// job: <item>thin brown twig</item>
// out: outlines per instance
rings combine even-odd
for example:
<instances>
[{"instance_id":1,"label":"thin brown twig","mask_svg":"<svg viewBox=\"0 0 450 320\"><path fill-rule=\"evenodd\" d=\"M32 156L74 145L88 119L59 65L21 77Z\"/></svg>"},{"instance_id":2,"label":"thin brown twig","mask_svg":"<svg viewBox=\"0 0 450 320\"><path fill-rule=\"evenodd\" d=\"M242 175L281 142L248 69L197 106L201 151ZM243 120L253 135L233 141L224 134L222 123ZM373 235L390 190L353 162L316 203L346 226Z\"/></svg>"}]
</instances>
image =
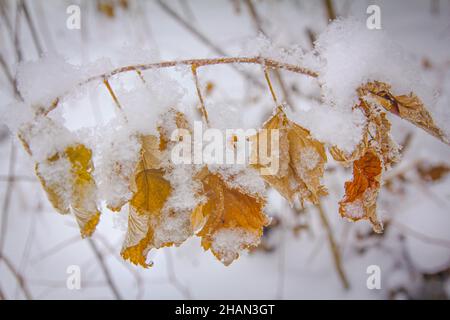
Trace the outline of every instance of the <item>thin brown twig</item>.
<instances>
[{"instance_id":1,"label":"thin brown twig","mask_svg":"<svg viewBox=\"0 0 450 320\"><path fill-rule=\"evenodd\" d=\"M0 285L0 300L7 300L6 296L3 291Z\"/></svg>"},{"instance_id":2,"label":"thin brown twig","mask_svg":"<svg viewBox=\"0 0 450 320\"><path fill-rule=\"evenodd\" d=\"M20 63L23 59L23 54L19 44L20 24L20 18L22 9L21 5L22 1L18 1L16 7L15 27L14 32L14 45L16 56L16 60Z\"/></svg>"},{"instance_id":3,"label":"thin brown twig","mask_svg":"<svg viewBox=\"0 0 450 320\"><path fill-rule=\"evenodd\" d=\"M64 240L45 251L38 256L34 257L30 259L30 263L34 264L57 253L62 250L67 248L68 246L77 242L81 240L80 236L76 235Z\"/></svg>"},{"instance_id":4,"label":"thin brown twig","mask_svg":"<svg viewBox=\"0 0 450 320\"><path fill-rule=\"evenodd\" d=\"M0 175L0 182L7 182L11 180L14 181L34 182L39 182L37 178L36 177L28 176L24 176L16 175L12 176L4 175Z\"/></svg>"},{"instance_id":5,"label":"thin brown twig","mask_svg":"<svg viewBox=\"0 0 450 320\"><path fill-rule=\"evenodd\" d=\"M181 283L177 277L176 274L173 263L171 254L169 250L165 250L166 256L167 270L169 281L169 282L183 294L185 299L192 299L191 294L189 288Z\"/></svg>"},{"instance_id":6,"label":"thin brown twig","mask_svg":"<svg viewBox=\"0 0 450 320\"><path fill-rule=\"evenodd\" d=\"M165 3L160 0L156 0L161 9L164 11L180 24L192 34L196 37L205 45L209 47L217 54L223 56L227 56L225 51L215 44L200 31L193 26L192 24L187 21ZM234 69L241 74L246 78L259 87L263 87L262 83L251 74L245 71L238 69Z\"/></svg>"},{"instance_id":7,"label":"thin brown twig","mask_svg":"<svg viewBox=\"0 0 450 320\"><path fill-rule=\"evenodd\" d=\"M104 82L108 80L112 77L119 74L132 71L136 72L136 70L142 71L146 70L168 68L180 66L189 66L196 65L197 68L207 66L214 65L237 64L255 64L271 68L281 69L315 78L318 78L318 73L312 70L300 66L282 62L273 59L256 56L257 57L230 57L195 59L189 59L176 61L176 60L126 66L117 68L107 73L105 73L91 77L79 83L77 86L81 86L91 82L100 80ZM46 115L57 107L62 96L54 98L52 105L43 113Z\"/></svg>"},{"instance_id":8,"label":"thin brown twig","mask_svg":"<svg viewBox=\"0 0 450 320\"><path fill-rule=\"evenodd\" d=\"M138 289L137 295L136 296L136 300L141 299L144 293L144 288L142 285L142 279L139 273L126 261L119 255L115 254L117 253L115 247L111 244L109 242L106 238L99 233L97 233L96 236L97 238L102 244L108 252L132 274L135 279L136 285Z\"/></svg>"},{"instance_id":9,"label":"thin brown twig","mask_svg":"<svg viewBox=\"0 0 450 320\"><path fill-rule=\"evenodd\" d=\"M110 288L113 295L117 300L122 300L121 294L117 288L116 284L115 284L108 268L104 260L104 256L103 255L97 247L93 239L89 238L88 237L88 242L92 249L102 270L109 287Z\"/></svg>"},{"instance_id":10,"label":"thin brown twig","mask_svg":"<svg viewBox=\"0 0 450 320\"><path fill-rule=\"evenodd\" d=\"M16 280L20 287L24 295L28 300L32 300L32 296L30 291L26 283L24 278L21 273L17 271L17 270L9 259L5 255L0 252L0 261L3 261L7 267L16 279Z\"/></svg>"},{"instance_id":11,"label":"thin brown twig","mask_svg":"<svg viewBox=\"0 0 450 320\"><path fill-rule=\"evenodd\" d=\"M3 56L0 53L0 65L1 65L8 80L11 86L16 97L20 99L20 100L24 100L23 99L19 91L18 90L17 85L15 79L12 74L11 70L9 69L5 60Z\"/></svg>"},{"instance_id":12,"label":"thin brown twig","mask_svg":"<svg viewBox=\"0 0 450 320\"><path fill-rule=\"evenodd\" d=\"M317 207L322 224L327 233L328 240L330 248L332 252L334 263L340 279L344 288L347 290L351 287L350 286L342 265L342 261L339 247L335 241L332 231L324 210L320 202L315 206Z\"/></svg>"},{"instance_id":13,"label":"thin brown twig","mask_svg":"<svg viewBox=\"0 0 450 320\"><path fill-rule=\"evenodd\" d=\"M323 0L324 5L327 13L328 20L331 21L336 19L336 13L334 7L333 1L331 0Z\"/></svg>"},{"instance_id":14,"label":"thin brown twig","mask_svg":"<svg viewBox=\"0 0 450 320\"><path fill-rule=\"evenodd\" d=\"M33 41L35 47L39 56L41 56L44 52L42 44L39 38L37 30L32 19L25 0L22 0L21 7L22 5L22 10L24 13L25 19L27 22Z\"/></svg>"},{"instance_id":15,"label":"thin brown twig","mask_svg":"<svg viewBox=\"0 0 450 320\"><path fill-rule=\"evenodd\" d=\"M432 237L430 236L413 229L412 228L401 223L397 221L392 221L392 223L391 224L401 231L403 231L405 234L415 238L425 243L438 246L445 248L450 249L450 240L440 238Z\"/></svg>"},{"instance_id":16,"label":"thin brown twig","mask_svg":"<svg viewBox=\"0 0 450 320\"><path fill-rule=\"evenodd\" d=\"M11 200L13 190L14 182L13 180L8 180L6 186L6 190L3 202L2 210L0 240L0 254L4 253L3 252L4 244L6 239L7 227L9 215ZM16 159L16 147L14 141L11 142L11 147L9 161L8 176L14 176L15 167Z\"/></svg>"},{"instance_id":17,"label":"thin brown twig","mask_svg":"<svg viewBox=\"0 0 450 320\"><path fill-rule=\"evenodd\" d=\"M263 27L262 21L255 7L252 2L252 0L245 0L245 2L248 8L253 21L258 31L267 37L267 33L265 31ZM286 84L283 77L282 76L280 70L276 69L274 71L275 77L276 77L279 84L285 100L289 107L294 107L293 101L290 98L289 92L288 92Z\"/></svg>"}]
</instances>

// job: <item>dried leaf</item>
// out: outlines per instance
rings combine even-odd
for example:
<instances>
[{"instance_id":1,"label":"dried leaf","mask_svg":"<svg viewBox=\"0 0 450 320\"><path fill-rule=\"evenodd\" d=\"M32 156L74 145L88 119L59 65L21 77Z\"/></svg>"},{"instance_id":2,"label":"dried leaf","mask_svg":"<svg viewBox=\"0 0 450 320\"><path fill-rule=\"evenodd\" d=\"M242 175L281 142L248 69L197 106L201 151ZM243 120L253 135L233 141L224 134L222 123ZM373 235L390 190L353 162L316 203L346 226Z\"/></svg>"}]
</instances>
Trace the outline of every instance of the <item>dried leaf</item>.
<instances>
[{"instance_id":1,"label":"dried leaf","mask_svg":"<svg viewBox=\"0 0 450 320\"><path fill-rule=\"evenodd\" d=\"M432 182L438 181L442 179L449 173L450 173L450 168L447 164L441 163L442 164L431 165L419 164L417 168L418 173L423 180L428 181L434 181Z\"/></svg>"},{"instance_id":2,"label":"dried leaf","mask_svg":"<svg viewBox=\"0 0 450 320\"><path fill-rule=\"evenodd\" d=\"M404 119L421 128L430 134L438 138L445 143L449 144L447 137L441 129L437 127L431 115L422 102L412 91L408 94L395 96L391 91L391 86L383 82L373 81L375 82L370 82L358 89L359 96L366 100L373 99L386 110Z\"/></svg>"},{"instance_id":3,"label":"dried leaf","mask_svg":"<svg viewBox=\"0 0 450 320\"><path fill-rule=\"evenodd\" d=\"M142 137L142 142L141 159L138 163L132 183L131 188L133 196L129 203L130 207L127 233L121 254L124 259L129 260L133 263L146 267L150 266L146 262L146 257L149 250L154 247L154 230L157 226L161 211L165 203L171 192L171 188L170 184L164 177L164 171L161 167L161 162L162 154L159 145L160 143L157 137L149 135ZM158 246L170 245L169 243Z\"/></svg>"},{"instance_id":4,"label":"dried leaf","mask_svg":"<svg viewBox=\"0 0 450 320\"><path fill-rule=\"evenodd\" d=\"M378 221L376 213L376 202L380 187L380 180L383 169L381 160L376 151L372 149L368 149L364 155L353 163L353 180L345 183L345 195L343 200L339 202L339 211L342 216L354 221L365 219L369 220L372 224L375 232L380 233L383 229L382 224Z\"/></svg>"},{"instance_id":5,"label":"dried leaf","mask_svg":"<svg viewBox=\"0 0 450 320\"><path fill-rule=\"evenodd\" d=\"M237 188L230 187L222 177L217 174L210 173L206 168L199 173L197 177L202 183L207 200L196 208L192 214L191 218L193 229L197 231L196 234L202 238L201 244L205 250L211 250L215 257L227 266L238 258L241 250L250 248L258 245L263 232L263 227L268 225L269 221L263 211L265 203L264 199L253 195L248 194L244 191Z\"/></svg>"},{"instance_id":6,"label":"dried leaf","mask_svg":"<svg viewBox=\"0 0 450 320\"><path fill-rule=\"evenodd\" d=\"M267 129L269 138L273 129L279 130L279 169L276 174L268 175L262 175L262 177L268 184L274 188L284 197L292 203L298 198L303 205L304 199L314 203L318 203L320 197L327 194L327 190L321 183L324 172L324 167L327 160L325 149L322 143L312 138L309 131L290 121L282 110L278 109L277 113L264 124L263 129ZM260 131L257 136L252 138L255 144L262 140L264 144L268 139ZM257 157L258 162L255 168L260 169L265 166L254 153L253 157ZM272 146L268 146L268 153L270 153ZM256 154L257 150L254 149L251 151Z\"/></svg>"},{"instance_id":7,"label":"dried leaf","mask_svg":"<svg viewBox=\"0 0 450 320\"><path fill-rule=\"evenodd\" d=\"M97 208L96 199L97 188L93 176L92 151L82 144L78 144L67 147L64 152L58 153L54 155L45 161L36 164L35 171L45 191L50 202L57 211L63 214L68 213L72 209L78 223L82 237L90 236L94 232L100 217L100 212ZM49 177L54 174L58 178Z\"/></svg>"}]
</instances>

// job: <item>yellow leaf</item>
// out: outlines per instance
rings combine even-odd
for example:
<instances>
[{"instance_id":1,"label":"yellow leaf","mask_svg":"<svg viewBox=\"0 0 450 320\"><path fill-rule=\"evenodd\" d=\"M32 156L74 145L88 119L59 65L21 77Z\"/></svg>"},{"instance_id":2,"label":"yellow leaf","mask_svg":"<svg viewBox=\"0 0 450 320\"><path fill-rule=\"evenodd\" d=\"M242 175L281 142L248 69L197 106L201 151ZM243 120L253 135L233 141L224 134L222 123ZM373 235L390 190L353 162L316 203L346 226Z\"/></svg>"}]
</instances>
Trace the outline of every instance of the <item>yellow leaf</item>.
<instances>
[{"instance_id":1,"label":"yellow leaf","mask_svg":"<svg viewBox=\"0 0 450 320\"><path fill-rule=\"evenodd\" d=\"M365 219L369 220L372 224L374 231L380 233L383 229L382 224L378 221L376 213L376 202L380 187L380 180L383 169L381 160L378 156L376 151L369 149L362 157L353 163L353 180L345 183L345 195L343 200L339 202L339 211L342 216L354 221Z\"/></svg>"},{"instance_id":2,"label":"yellow leaf","mask_svg":"<svg viewBox=\"0 0 450 320\"><path fill-rule=\"evenodd\" d=\"M227 266L239 257L239 251L250 248L258 245L263 232L263 227L267 225L269 221L263 212L265 202L263 198L248 194L237 188L230 187L222 177L217 174L210 173L206 168L199 173L197 177L203 184L203 190L207 200L196 208L191 216L193 229L197 231L196 234L202 238L201 244L205 250L211 250L215 257Z\"/></svg>"},{"instance_id":3,"label":"yellow leaf","mask_svg":"<svg viewBox=\"0 0 450 320\"><path fill-rule=\"evenodd\" d=\"M143 136L141 140L141 159L138 164L132 181L131 188L133 195L130 204L127 235L121 253L124 259L129 260L134 264L138 264L144 267L148 266L145 260L148 252L151 248L156 247L154 243L154 229L157 228L162 209L171 192L171 188L170 184L164 177L164 171L161 167L161 162L162 154L159 147L159 138L150 135L148 136ZM165 246L169 244L163 244L157 247Z\"/></svg>"},{"instance_id":4,"label":"yellow leaf","mask_svg":"<svg viewBox=\"0 0 450 320\"><path fill-rule=\"evenodd\" d=\"M279 148L279 169L276 174L262 175L262 177L268 184L274 188L284 197L293 204L297 196L301 203L307 200L313 203L318 203L320 197L327 194L327 190L321 183L324 172L324 167L327 160L325 149L322 143L312 138L309 131L290 121L282 110L278 109L277 113L264 124L263 129L268 130L268 135L271 136L271 130L278 130L279 134L278 146ZM262 139L265 139L260 131L252 140L256 143ZM255 168L260 169L265 166L259 160ZM270 154L272 146L270 146L267 150ZM252 152L257 152L254 148Z\"/></svg>"},{"instance_id":5,"label":"yellow leaf","mask_svg":"<svg viewBox=\"0 0 450 320\"><path fill-rule=\"evenodd\" d=\"M96 200L97 187L92 175L94 169L92 162L92 151L82 144L75 144L67 147L63 152L57 153L45 161L36 164L35 171L45 191L50 202L57 211L63 214L67 213L72 209L78 223L82 237L90 236L94 232L100 217L100 212L97 207ZM57 178L50 177L55 174Z\"/></svg>"}]
</instances>

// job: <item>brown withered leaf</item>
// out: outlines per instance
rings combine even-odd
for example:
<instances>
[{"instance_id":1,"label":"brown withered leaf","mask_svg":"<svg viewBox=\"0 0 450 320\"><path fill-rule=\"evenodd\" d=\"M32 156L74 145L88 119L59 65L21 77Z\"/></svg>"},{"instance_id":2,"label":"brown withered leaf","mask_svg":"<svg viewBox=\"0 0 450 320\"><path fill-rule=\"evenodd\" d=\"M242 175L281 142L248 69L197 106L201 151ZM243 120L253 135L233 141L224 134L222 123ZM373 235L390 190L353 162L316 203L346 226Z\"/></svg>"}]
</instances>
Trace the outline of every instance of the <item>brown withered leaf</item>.
<instances>
[{"instance_id":1,"label":"brown withered leaf","mask_svg":"<svg viewBox=\"0 0 450 320\"><path fill-rule=\"evenodd\" d=\"M164 177L164 171L161 166L162 151L160 149L160 140L155 136L150 135L141 137L141 158L138 164L131 184L131 188L133 195L129 203L129 209L128 228L125 241L121 253L123 258L141 266L146 267L150 266L146 262L146 257L149 250L155 247L154 242L154 231L158 224L162 209L172 190L170 184ZM159 246L172 245L168 243Z\"/></svg>"},{"instance_id":2,"label":"brown withered leaf","mask_svg":"<svg viewBox=\"0 0 450 320\"><path fill-rule=\"evenodd\" d=\"M334 146L329 149L330 153L335 160L344 164L344 165L348 165L362 157L366 153L369 148L375 150L380 157L384 168L388 168L399 160L399 147L392 139L390 133L391 125L386 116L385 112L378 110L364 100L361 99L358 107L363 111L366 117L367 121L363 132L363 136L360 143L356 146L354 151L350 154L347 153Z\"/></svg>"},{"instance_id":3,"label":"brown withered leaf","mask_svg":"<svg viewBox=\"0 0 450 320\"><path fill-rule=\"evenodd\" d=\"M341 215L354 221L362 219L368 219L372 224L375 232L382 232L382 227L376 216L376 202L379 191L382 172L390 167L399 160L400 148L393 140L390 135L391 125L384 111L379 108L367 94L367 91L363 91L359 88L358 93L360 97L359 104L354 107L362 110L367 119L363 134L361 141L356 147L352 154L347 154L336 147L330 148L330 153L336 161L340 162L346 165L353 163L353 181L345 183L345 188L346 192L344 198L340 203L340 211ZM376 167L378 172L375 179L369 180L369 173L371 167Z\"/></svg>"},{"instance_id":4,"label":"brown withered leaf","mask_svg":"<svg viewBox=\"0 0 450 320\"><path fill-rule=\"evenodd\" d=\"M230 187L221 176L210 172L205 167L196 178L203 184L203 192L207 199L204 203L200 204L193 212L191 218L193 228L198 236L202 238L201 242L204 250L211 250L216 258L226 265L230 264L239 257L239 252L244 249L248 249L258 245L263 232L263 227L268 225L269 220L263 212L263 208L265 204L265 200L257 196L248 194L244 191L238 188Z\"/></svg>"},{"instance_id":5,"label":"brown withered leaf","mask_svg":"<svg viewBox=\"0 0 450 320\"><path fill-rule=\"evenodd\" d=\"M358 93L360 97L366 100L373 99L386 110L404 119L421 128L430 134L436 137L445 143L449 143L443 131L437 127L431 115L424 105L420 98L412 92L402 95L396 95L392 94L391 85L378 81L370 82L358 89Z\"/></svg>"},{"instance_id":6,"label":"brown withered leaf","mask_svg":"<svg viewBox=\"0 0 450 320\"><path fill-rule=\"evenodd\" d=\"M92 175L94 169L92 162L92 151L82 144L78 144L67 147L63 152L57 153L45 161L36 164L35 169L37 175L45 191L50 202L57 211L63 214L69 213L71 208L78 223L82 237L86 237L92 235L99 221L100 216L100 212L97 207L96 200L97 187ZM57 178L49 176L57 174Z\"/></svg>"},{"instance_id":7,"label":"brown withered leaf","mask_svg":"<svg viewBox=\"0 0 450 320\"><path fill-rule=\"evenodd\" d=\"M327 189L320 183L324 173L324 167L327 160L325 149L322 143L312 138L309 131L289 120L284 112L279 107L277 113L274 115L264 124L263 129L266 129L267 137L264 131L260 131L252 140L254 145L258 145L258 148L252 148L252 158L257 160L254 167L260 170L268 166L262 162L258 154L260 150L262 140L263 145L268 144L267 150L267 154L271 154L273 146L267 142L271 140L271 130L276 129L279 133L278 145L279 149L279 166L278 171L274 174L261 174L263 179L291 203L293 203L297 197L303 205L305 200L313 203L317 203L320 197L327 194Z\"/></svg>"},{"instance_id":8,"label":"brown withered leaf","mask_svg":"<svg viewBox=\"0 0 450 320\"><path fill-rule=\"evenodd\" d=\"M419 175L423 180L427 181L431 181L433 182L438 181L445 177L449 172L450 174L450 166L444 163L442 163L434 165L430 165L422 164L422 163L417 166L417 171Z\"/></svg>"},{"instance_id":9,"label":"brown withered leaf","mask_svg":"<svg viewBox=\"0 0 450 320\"><path fill-rule=\"evenodd\" d=\"M376 213L376 202L380 187L380 181L383 169L381 160L376 151L372 149L368 149L364 155L353 163L353 180L345 183L345 195L342 201L339 202L339 211L342 217L355 221L363 219L368 219L371 223L375 232L380 233L383 229L382 224L378 221Z\"/></svg>"}]
</instances>

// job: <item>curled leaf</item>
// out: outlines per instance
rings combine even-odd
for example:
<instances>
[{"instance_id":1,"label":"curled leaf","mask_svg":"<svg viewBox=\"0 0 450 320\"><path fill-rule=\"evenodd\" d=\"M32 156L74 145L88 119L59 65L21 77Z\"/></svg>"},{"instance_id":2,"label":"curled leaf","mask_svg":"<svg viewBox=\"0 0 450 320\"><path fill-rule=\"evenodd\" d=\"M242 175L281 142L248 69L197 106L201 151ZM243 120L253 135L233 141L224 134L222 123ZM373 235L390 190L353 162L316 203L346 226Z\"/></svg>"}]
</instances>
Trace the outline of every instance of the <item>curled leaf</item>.
<instances>
[{"instance_id":1,"label":"curled leaf","mask_svg":"<svg viewBox=\"0 0 450 320\"><path fill-rule=\"evenodd\" d=\"M383 229L382 224L378 221L376 213L376 202L380 187L380 180L383 169L381 160L378 156L376 151L369 149L362 157L353 163L353 180L345 183L345 195L342 201L339 202L339 211L342 216L353 221L364 219L369 220L372 224L375 232L380 233Z\"/></svg>"},{"instance_id":2,"label":"curled leaf","mask_svg":"<svg viewBox=\"0 0 450 320\"><path fill-rule=\"evenodd\" d=\"M132 197L129 203L129 218L127 234L121 253L123 258L144 267L150 266L146 262L146 257L151 248L160 248L175 245L179 245L189 237L193 235L190 218L193 206L189 207L189 203L183 204L176 203L179 182L172 184L169 176L177 175L172 164L167 160L174 143L170 140L171 132L168 128L174 128L190 130L189 124L184 114L174 109L169 109L162 117L163 126L158 127L159 137L149 135L141 137L141 155L131 182ZM188 169L183 173L190 173Z\"/></svg>"},{"instance_id":3,"label":"curled leaf","mask_svg":"<svg viewBox=\"0 0 450 320\"><path fill-rule=\"evenodd\" d=\"M436 137L445 143L449 143L447 138L443 131L436 125L431 115L424 105L420 98L412 92L404 95L396 95L392 94L391 85L377 81L373 82L370 82L358 89L359 96L364 98L366 101L372 99L388 111L404 119L421 128L430 134Z\"/></svg>"},{"instance_id":4,"label":"curled leaf","mask_svg":"<svg viewBox=\"0 0 450 320\"><path fill-rule=\"evenodd\" d=\"M82 237L90 236L94 232L100 217L100 212L97 208L96 200L97 188L93 176L92 151L82 144L78 144L67 147L64 151L56 154L44 161L37 163L35 169L38 177L45 191L50 202L58 212L65 214L72 210L79 226Z\"/></svg>"},{"instance_id":5,"label":"curled leaf","mask_svg":"<svg viewBox=\"0 0 450 320\"><path fill-rule=\"evenodd\" d=\"M238 188L230 187L220 175L211 173L206 168L198 174L197 179L201 181L203 186L203 190L207 200L196 208L192 214L191 219L193 228L198 236L202 238L201 242L204 249L211 250L215 257L227 266L239 257L239 252L258 245L263 232L263 227L269 224L269 220L263 212L265 200L254 195L250 195Z\"/></svg>"},{"instance_id":6,"label":"curled leaf","mask_svg":"<svg viewBox=\"0 0 450 320\"><path fill-rule=\"evenodd\" d=\"M314 203L318 203L320 197L327 194L327 190L321 183L324 172L324 167L327 160L325 149L322 143L312 138L309 131L301 127L288 119L285 113L279 108L276 114L265 123L263 127L266 131L260 131L253 139L254 143L258 144L258 152L255 148L252 150L253 154L258 160L255 168L260 169L266 166L261 159L259 154L254 154L261 151L261 146L267 148L269 154L273 151L272 148L279 147L279 166L278 171L274 174L263 174L262 177L268 184L274 188L284 197L292 203L298 198L302 204L306 200ZM266 132L270 138L273 130L278 130L279 136L275 146L265 147L267 142Z\"/></svg>"},{"instance_id":7,"label":"curled leaf","mask_svg":"<svg viewBox=\"0 0 450 320\"><path fill-rule=\"evenodd\" d=\"M129 203L130 208L129 213L128 228L121 254L123 258L147 268L146 258L147 254L152 247L155 247L154 240L154 233L161 215L161 211L165 203L171 192L171 188L170 184L164 177L164 171L161 167L161 162L162 154L159 147L159 139L155 136L142 136L142 140L141 158L137 166L134 177L132 180L131 188L133 195ZM167 243L160 246L171 245Z\"/></svg>"}]
</instances>

